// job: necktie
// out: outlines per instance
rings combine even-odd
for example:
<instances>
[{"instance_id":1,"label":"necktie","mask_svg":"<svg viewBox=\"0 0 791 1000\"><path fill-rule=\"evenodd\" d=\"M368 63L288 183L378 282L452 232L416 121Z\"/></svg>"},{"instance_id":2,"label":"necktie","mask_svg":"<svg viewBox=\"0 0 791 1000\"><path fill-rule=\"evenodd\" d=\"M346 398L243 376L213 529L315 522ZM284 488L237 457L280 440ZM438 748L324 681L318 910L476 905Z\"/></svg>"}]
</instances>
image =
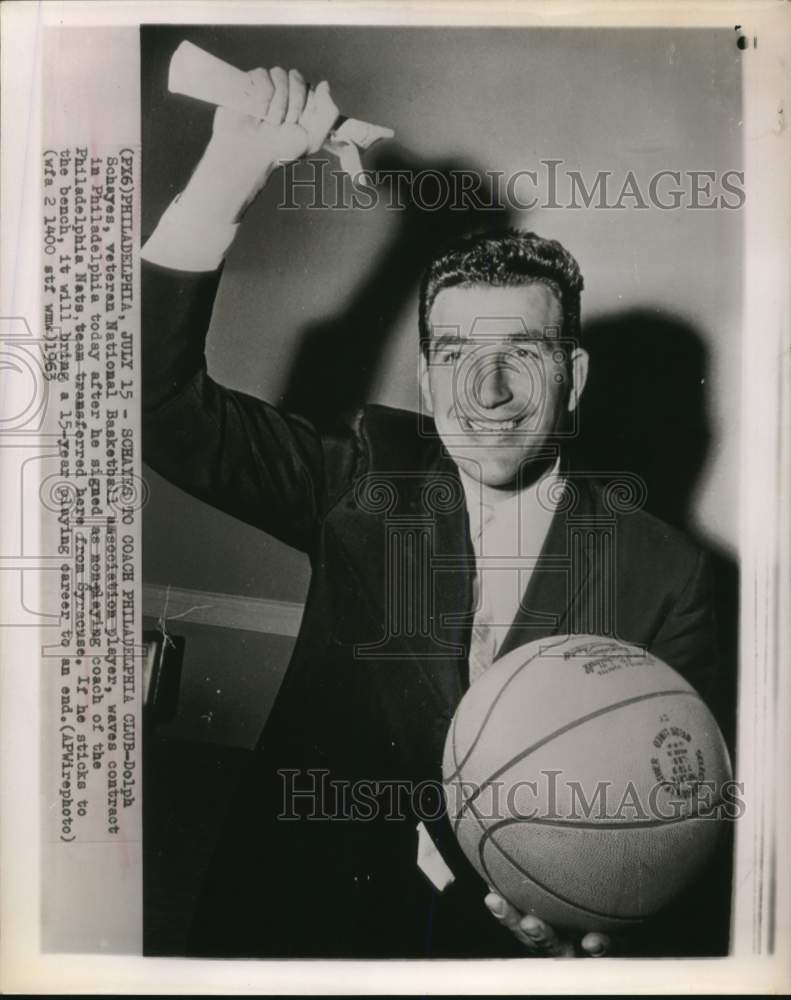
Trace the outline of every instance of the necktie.
<instances>
[{"instance_id":1,"label":"necktie","mask_svg":"<svg viewBox=\"0 0 791 1000\"><path fill-rule=\"evenodd\" d=\"M469 680L471 685L492 665L496 651L496 635L494 629L494 617L487 595L487 587L482 584L482 573L477 570L473 586L473 597L476 608L472 631L469 658ZM472 539L477 558L482 556L484 551L483 537L486 526L492 521L494 510L490 505L482 504L481 521L477 536Z\"/></svg>"}]
</instances>

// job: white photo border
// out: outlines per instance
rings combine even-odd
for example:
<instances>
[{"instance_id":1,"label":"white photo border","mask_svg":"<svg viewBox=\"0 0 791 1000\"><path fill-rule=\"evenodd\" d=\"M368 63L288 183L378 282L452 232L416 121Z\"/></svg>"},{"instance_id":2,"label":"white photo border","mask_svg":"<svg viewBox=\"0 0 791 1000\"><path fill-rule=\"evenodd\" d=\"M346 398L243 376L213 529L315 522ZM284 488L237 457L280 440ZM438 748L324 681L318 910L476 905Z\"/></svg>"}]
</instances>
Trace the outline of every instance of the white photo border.
<instances>
[{"instance_id":1,"label":"white photo border","mask_svg":"<svg viewBox=\"0 0 791 1000\"><path fill-rule=\"evenodd\" d=\"M791 489L791 314L788 277L791 272L791 131L784 122L791 96L787 59L791 46L791 7L781 2L729 3L412 3L390 4L365 2L215 3L10 2L2 7L2 260L0 317L23 316L35 330L40 319L38 161L41 107L40 42L44 25L135 25L141 23L517 24L521 25L735 27L756 44L744 62L745 147L745 280L743 302L742 469L740 496L741 613L738 778L753 791L737 832L732 955L726 959L641 961L606 959L594 963L450 962L232 962L40 953L39 786L38 716L40 711L37 636L30 630L0 630L0 704L2 820L2 944L0 972L4 992L233 993L356 992L383 993L487 992L682 993L774 992L789 988L791 798L783 764L791 758L791 667L787 624L791 619L789 568ZM12 551L14 523L0 520L1 553Z\"/></svg>"}]
</instances>

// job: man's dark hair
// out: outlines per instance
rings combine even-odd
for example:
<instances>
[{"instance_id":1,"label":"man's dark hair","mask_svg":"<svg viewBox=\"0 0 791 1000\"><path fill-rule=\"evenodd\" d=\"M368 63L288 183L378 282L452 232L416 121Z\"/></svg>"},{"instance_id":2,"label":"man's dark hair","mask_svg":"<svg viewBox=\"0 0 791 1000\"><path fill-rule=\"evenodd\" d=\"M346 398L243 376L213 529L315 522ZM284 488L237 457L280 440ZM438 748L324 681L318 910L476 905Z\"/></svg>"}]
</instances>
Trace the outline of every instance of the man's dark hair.
<instances>
[{"instance_id":1,"label":"man's dark hair","mask_svg":"<svg viewBox=\"0 0 791 1000\"><path fill-rule=\"evenodd\" d=\"M421 281L419 307L419 325L421 349L427 355L431 338L430 311L436 297L443 289L456 286L465 287L480 284L502 287L524 285L539 281L551 287L560 301L563 314L562 337L578 341L580 334L580 296L584 285L577 261L559 242L541 237L533 233L511 228L469 235L449 246L429 265Z\"/></svg>"}]
</instances>

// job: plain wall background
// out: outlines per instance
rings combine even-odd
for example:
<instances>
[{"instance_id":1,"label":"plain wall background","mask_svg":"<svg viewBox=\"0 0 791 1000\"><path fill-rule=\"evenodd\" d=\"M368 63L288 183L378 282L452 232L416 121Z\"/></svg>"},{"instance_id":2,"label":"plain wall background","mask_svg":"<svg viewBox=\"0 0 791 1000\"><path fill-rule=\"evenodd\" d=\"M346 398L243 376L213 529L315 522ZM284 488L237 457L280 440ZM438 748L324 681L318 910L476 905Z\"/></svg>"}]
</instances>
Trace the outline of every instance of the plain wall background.
<instances>
[{"instance_id":1,"label":"plain wall background","mask_svg":"<svg viewBox=\"0 0 791 1000\"><path fill-rule=\"evenodd\" d=\"M179 28L142 30L144 237L185 182L210 134L212 109L166 92L167 62L184 37L244 69L278 64L299 67L312 82L327 78L341 112L395 128L396 140L372 150L371 166L505 171L540 169L540 159L558 159L591 183L599 170L614 171L614 192L631 169L644 189L658 170L740 170L741 161L741 58L734 33L721 30L661 30L302 28ZM741 212L728 210L579 209L518 212L506 221L558 239L576 255L585 277L583 312L598 359L583 428L598 465L641 471L650 486L648 508L681 525L726 558L736 555L741 331ZM249 212L227 262L212 324L209 359L212 375L231 386L307 410L321 393L416 409L417 283L425 259L447 233L474 227L482 220L467 215L386 210L276 210L283 188L277 175ZM180 493L149 472L152 494L144 526L144 578L161 584L294 601L303 599L308 578L307 560L284 546ZM239 672L240 698L258 699L257 642L247 644ZM280 676L290 642L283 639L261 675ZM247 743L230 722L217 739Z\"/></svg>"}]
</instances>

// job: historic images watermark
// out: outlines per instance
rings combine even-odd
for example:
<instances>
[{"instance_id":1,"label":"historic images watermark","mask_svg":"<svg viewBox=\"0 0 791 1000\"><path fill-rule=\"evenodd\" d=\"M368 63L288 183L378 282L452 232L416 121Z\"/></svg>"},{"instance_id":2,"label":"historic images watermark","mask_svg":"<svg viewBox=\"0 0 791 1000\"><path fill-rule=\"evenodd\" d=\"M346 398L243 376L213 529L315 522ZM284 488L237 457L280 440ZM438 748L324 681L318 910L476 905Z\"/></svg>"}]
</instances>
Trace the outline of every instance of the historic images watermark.
<instances>
[{"instance_id":1,"label":"historic images watermark","mask_svg":"<svg viewBox=\"0 0 791 1000\"><path fill-rule=\"evenodd\" d=\"M458 169L370 169L353 178L341 169L331 167L327 159L313 159L295 162L282 171L278 208L287 210L372 209L379 207L397 211L413 207L427 212L501 210L528 211L537 209L684 210L741 209L746 201L745 176L742 170L683 169L665 168L643 177L633 171L601 170L586 173L566 165L562 159L541 159L536 168L513 171Z\"/></svg>"},{"instance_id":2,"label":"historic images watermark","mask_svg":"<svg viewBox=\"0 0 791 1000\"><path fill-rule=\"evenodd\" d=\"M709 780L659 781L640 787L633 781L600 780L586 785L556 769L542 769L530 780L509 781L500 779L480 783L458 780L444 784L435 780L414 781L403 779L349 781L331 778L327 769L278 769L280 789L280 821L400 821L412 817L423 822L437 821L447 813L456 818L473 809L477 820L496 821L507 817L536 823L657 825L690 819L718 821L739 819L745 812L744 783L730 779L720 782Z\"/></svg>"}]
</instances>

